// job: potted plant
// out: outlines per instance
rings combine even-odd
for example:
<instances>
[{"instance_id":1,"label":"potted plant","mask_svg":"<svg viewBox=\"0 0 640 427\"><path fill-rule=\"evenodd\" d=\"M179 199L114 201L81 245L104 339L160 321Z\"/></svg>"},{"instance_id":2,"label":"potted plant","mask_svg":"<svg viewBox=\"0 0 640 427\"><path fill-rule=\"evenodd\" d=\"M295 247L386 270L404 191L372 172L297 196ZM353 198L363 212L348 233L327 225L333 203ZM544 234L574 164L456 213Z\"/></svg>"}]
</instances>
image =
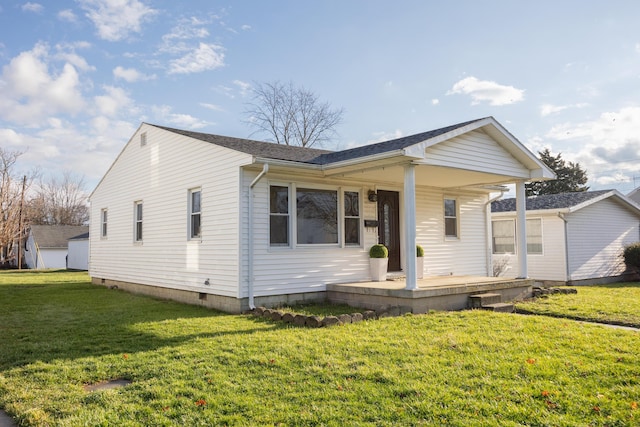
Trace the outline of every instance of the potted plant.
<instances>
[{"instance_id":1,"label":"potted plant","mask_svg":"<svg viewBox=\"0 0 640 427\"><path fill-rule=\"evenodd\" d=\"M422 279L424 276L424 250L422 246L418 245L416 245L416 253L417 257L416 262L416 275L417 279Z\"/></svg>"},{"instance_id":2,"label":"potted plant","mask_svg":"<svg viewBox=\"0 0 640 427\"><path fill-rule=\"evenodd\" d=\"M388 249L384 245L380 244L376 244L371 247L369 252L370 260L370 270L371 276L373 281L385 281L387 272L388 264Z\"/></svg>"}]
</instances>

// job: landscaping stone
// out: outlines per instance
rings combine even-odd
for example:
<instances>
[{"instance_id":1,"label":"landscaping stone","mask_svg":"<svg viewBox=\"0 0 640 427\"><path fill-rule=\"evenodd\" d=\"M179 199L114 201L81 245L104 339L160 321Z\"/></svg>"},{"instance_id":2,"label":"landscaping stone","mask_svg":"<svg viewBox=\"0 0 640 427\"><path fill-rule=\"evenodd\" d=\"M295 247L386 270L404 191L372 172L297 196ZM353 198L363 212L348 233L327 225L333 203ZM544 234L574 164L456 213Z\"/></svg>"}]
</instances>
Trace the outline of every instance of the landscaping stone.
<instances>
[{"instance_id":1,"label":"landscaping stone","mask_svg":"<svg viewBox=\"0 0 640 427\"><path fill-rule=\"evenodd\" d=\"M352 323L352 316L348 314L342 314L338 316L337 316L341 323L342 322L344 324Z\"/></svg>"},{"instance_id":2,"label":"landscaping stone","mask_svg":"<svg viewBox=\"0 0 640 427\"><path fill-rule=\"evenodd\" d=\"M293 320L294 325L299 326L305 326L306 324L306 316L300 314L296 314L294 317L294 322Z\"/></svg>"},{"instance_id":3,"label":"landscaping stone","mask_svg":"<svg viewBox=\"0 0 640 427\"><path fill-rule=\"evenodd\" d=\"M256 307L253 311L254 316L263 316L263 315L265 308L266 307Z\"/></svg>"},{"instance_id":4,"label":"landscaping stone","mask_svg":"<svg viewBox=\"0 0 640 427\"><path fill-rule=\"evenodd\" d=\"M362 313L363 319L364 320L375 320L376 318L376 312L371 310L367 310Z\"/></svg>"},{"instance_id":5,"label":"landscaping stone","mask_svg":"<svg viewBox=\"0 0 640 427\"><path fill-rule=\"evenodd\" d=\"M412 308L409 306L401 306L399 307L400 313L400 315L405 315L413 312Z\"/></svg>"},{"instance_id":6,"label":"landscaping stone","mask_svg":"<svg viewBox=\"0 0 640 427\"><path fill-rule=\"evenodd\" d=\"M361 313L353 313L349 316L351 317L351 322L353 323L357 323L363 321L363 314Z\"/></svg>"},{"instance_id":7,"label":"landscaping stone","mask_svg":"<svg viewBox=\"0 0 640 427\"><path fill-rule=\"evenodd\" d=\"M400 316L400 307L398 306L393 306L389 308L388 311L389 316L393 317L397 317Z\"/></svg>"},{"instance_id":8,"label":"landscaping stone","mask_svg":"<svg viewBox=\"0 0 640 427\"><path fill-rule=\"evenodd\" d=\"M332 326L341 325L343 324L337 316L326 316L322 321L322 325L325 326Z\"/></svg>"},{"instance_id":9,"label":"landscaping stone","mask_svg":"<svg viewBox=\"0 0 640 427\"><path fill-rule=\"evenodd\" d=\"M263 313L263 317L268 318L272 317L271 316L271 314L272 310L270 309L264 309Z\"/></svg>"},{"instance_id":10,"label":"landscaping stone","mask_svg":"<svg viewBox=\"0 0 640 427\"><path fill-rule=\"evenodd\" d=\"M282 320L282 317L284 313L282 311L274 310L271 313L271 320L278 321Z\"/></svg>"},{"instance_id":11,"label":"landscaping stone","mask_svg":"<svg viewBox=\"0 0 640 427\"><path fill-rule=\"evenodd\" d=\"M291 313L285 313L282 317L282 321L290 324L294 322L295 315Z\"/></svg>"},{"instance_id":12,"label":"landscaping stone","mask_svg":"<svg viewBox=\"0 0 640 427\"><path fill-rule=\"evenodd\" d=\"M306 319L305 325L309 327L317 328L322 326L322 320L320 317L316 316L308 316Z\"/></svg>"}]
</instances>

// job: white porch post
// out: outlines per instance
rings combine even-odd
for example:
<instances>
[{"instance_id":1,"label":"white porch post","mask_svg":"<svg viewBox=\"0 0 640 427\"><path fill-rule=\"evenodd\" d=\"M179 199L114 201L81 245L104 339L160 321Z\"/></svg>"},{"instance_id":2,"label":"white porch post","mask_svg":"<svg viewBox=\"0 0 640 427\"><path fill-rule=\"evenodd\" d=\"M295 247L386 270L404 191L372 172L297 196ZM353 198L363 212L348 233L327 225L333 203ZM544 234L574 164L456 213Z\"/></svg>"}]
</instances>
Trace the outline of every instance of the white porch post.
<instances>
[{"instance_id":1,"label":"white porch post","mask_svg":"<svg viewBox=\"0 0 640 427\"><path fill-rule=\"evenodd\" d=\"M518 181L516 184L516 235L518 259L519 271L518 278L523 279L528 277L527 253L526 228L526 193L524 181Z\"/></svg>"},{"instance_id":2,"label":"white porch post","mask_svg":"<svg viewBox=\"0 0 640 427\"><path fill-rule=\"evenodd\" d=\"M404 175L404 247L405 259L406 281L406 290L412 290L418 289L417 282L416 259L416 207L415 184L415 165L410 164L405 166Z\"/></svg>"}]
</instances>

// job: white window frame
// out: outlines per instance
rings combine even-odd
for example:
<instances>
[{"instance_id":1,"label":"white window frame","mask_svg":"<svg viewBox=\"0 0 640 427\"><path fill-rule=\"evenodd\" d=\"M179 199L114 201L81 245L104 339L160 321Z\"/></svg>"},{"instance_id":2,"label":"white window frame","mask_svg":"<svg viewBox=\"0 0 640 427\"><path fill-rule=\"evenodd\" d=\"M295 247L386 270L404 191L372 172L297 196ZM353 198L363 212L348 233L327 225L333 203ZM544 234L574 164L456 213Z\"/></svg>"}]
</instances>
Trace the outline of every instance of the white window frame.
<instances>
[{"instance_id":1,"label":"white window frame","mask_svg":"<svg viewBox=\"0 0 640 427\"><path fill-rule=\"evenodd\" d=\"M103 208L102 210L101 208L100 219L100 234L101 238L106 239L108 235L108 210L107 208Z\"/></svg>"},{"instance_id":2,"label":"white window frame","mask_svg":"<svg viewBox=\"0 0 640 427\"><path fill-rule=\"evenodd\" d=\"M515 254L517 249L515 237L516 237L515 220L511 219L495 219L491 221L492 231L491 230L492 245L492 254L497 255ZM503 222L510 223L512 232L513 232L512 237L513 251L509 252L508 251L502 252L496 252L494 228L493 224L496 222ZM505 236L500 236L503 237Z\"/></svg>"},{"instance_id":3,"label":"white window frame","mask_svg":"<svg viewBox=\"0 0 640 427\"><path fill-rule=\"evenodd\" d=\"M143 220L144 216L143 201L139 200L139 201L134 202L134 237L134 243L139 244L143 243Z\"/></svg>"},{"instance_id":4,"label":"white window frame","mask_svg":"<svg viewBox=\"0 0 640 427\"><path fill-rule=\"evenodd\" d=\"M459 209L459 203L457 197L444 196L443 199L442 210L443 208L443 232L445 240L460 240L460 232ZM455 216L446 216L446 202L451 199L455 204ZM456 219L455 220L455 225L456 229L455 231L455 235L447 235L447 220L452 218Z\"/></svg>"},{"instance_id":5,"label":"white window frame","mask_svg":"<svg viewBox=\"0 0 640 427\"><path fill-rule=\"evenodd\" d=\"M199 187L188 190L188 240L201 241L202 237L202 189ZM198 211L194 211L193 195L199 192L200 204ZM199 218L199 229L197 234L194 234L194 220L196 216Z\"/></svg>"},{"instance_id":6,"label":"white window frame","mask_svg":"<svg viewBox=\"0 0 640 427\"><path fill-rule=\"evenodd\" d=\"M268 197L269 235L270 229L271 216L288 215L288 244L272 244L269 238L269 246L270 250L278 250L284 248L290 249L295 248L308 248L329 247L352 248L363 247L364 241L364 224L363 215L364 205L362 188L319 185L308 183L285 183L277 181L273 181L268 183ZM299 188L306 189L334 191L337 193L337 228L338 238L337 243L299 243L297 229L297 193ZM358 194L359 223L358 227L359 237L359 244L353 243L347 244L345 240L345 220L346 218L344 206L345 192L353 192ZM286 187L288 190L288 214L283 214L272 213L270 206L270 188L274 186L277 187Z\"/></svg>"}]
</instances>

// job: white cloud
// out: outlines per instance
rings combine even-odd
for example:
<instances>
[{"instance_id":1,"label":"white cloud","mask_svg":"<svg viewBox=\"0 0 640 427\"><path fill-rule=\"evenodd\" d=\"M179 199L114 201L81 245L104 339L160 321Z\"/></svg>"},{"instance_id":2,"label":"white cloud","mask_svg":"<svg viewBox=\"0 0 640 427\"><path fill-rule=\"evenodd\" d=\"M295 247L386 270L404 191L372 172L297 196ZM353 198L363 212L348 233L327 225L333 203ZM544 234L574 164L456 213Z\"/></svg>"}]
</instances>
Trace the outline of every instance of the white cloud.
<instances>
[{"instance_id":1,"label":"white cloud","mask_svg":"<svg viewBox=\"0 0 640 427\"><path fill-rule=\"evenodd\" d=\"M212 70L224 66L224 56L223 49L220 45L203 43L201 42L198 47L193 49L180 58L170 61L169 74L187 74Z\"/></svg>"},{"instance_id":2,"label":"white cloud","mask_svg":"<svg viewBox=\"0 0 640 427\"><path fill-rule=\"evenodd\" d=\"M77 21L77 17L73 11L69 9L64 9L66 10L59 11L57 15L58 19L62 21L72 22L76 22Z\"/></svg>"},{"instance_id":3,"label":"white cloud","mask_svg":"<svg viewBox=\"0 0 640 427\"><path fill-rule=\"evenodd\" d=\"M252 29L253 28L249 25L245 24L246 25L242 25L241 28L243 31L247 31Z\"/></svg>"},{"instance_id":4,"label":"white cloud","mask_svg":"<svg viewBox=\"0 0 640 427\"><path fill-rule=\"evenodd\" d=\"M171 32L162 36L163 42L165 43L165 47L170 48L171 44L176 40L186 40L198 38L205 38L209 36L209 31L204 26L208 23L195 17L188 19L182 19L176 26L172 28Z\"/></svg>"},{"instance_id":5,"label":"white cloud","mask_svg":"<svg viewBox=\"0 0 640 427\"><path fill-rule=\"evenodd\" d=\"M458 94L470 95L472 99L472 105L476 105L482 102L489 102L490 105L495 106L509 105L524 100L524 90L518 89L512 86L501 85L492 81L480 80L474 77L468 77L455 83L450 91L447 92L447 95Z\"/></svg>"},{"instance_id":6,"label":"white cloud","mask_svg":"<svg viewBox=\"0 0 640 427\"><path fill-rule=\"evenodd\" d=\"M30 126L40 126L44 117L63 113L74 114L82 110L84 102L80 87L79 76L75 66L69 62L65 62L60 72L49 74L49 64L50 58L48 45L38 43L32 50L23 52L11 60L9 64L3 67L0 89L0 117L7 120Z\"/></svg>"},{"instance_id":7,"label":"white cloud","mask_svg":"<svg viewBox=\"0 0 640 427\"><path fill-rule=\"evenodd\" d=\"M28 2L24 4L21 7L23 11L39 13L43 11L44 7L40 4L38 3L34 3Z\"/></svg>"},{"instance_id":8,"label":"white cloud","mask_svg":"<svg viewBox=\"0 0 640 427\"><path fill-rule=\"evenodd\" d=\"M199 103L199 105L210 110L215 111L224 111L224 109L220 106L215 104L205 103Z\"/></svg>"},{"instance_id":9,"label":"white cloud","mask_svg":"<svg viewBox=\"0 0 640 427\"><path fill-rule=\"evenodd\" d=\"M182 128L193 129L197 129L205 127L212 124L203 120L199 119L187 114L183 114L173 113L171 107L166 105L156 106L151 108L156 117L160 122L172 124Z\"/></svg>"},{"instance_id":10,"label":"white cloud","mask_svg":"<svg viewBox=\"0 0 640 427\"><path fill-rule=\"evenodd\" d=\"M79 0L81 7L86 11L86 15L95 25L100 38L110 41L118 41L127 38L130 33L141 33L142 29L142 23L150 19L158 12L138 0Z\"/></svg>"},{"instance_id":11,"label":"white cloud","mask_svg":"<svg viewBox=\"0 0 640 427\"><path fill-rule=\"evenodd\" d=\"M435 99L435 98L431 100L431 104L435 106L435 105L439 105L440 102L439 99Z\"/></svg>"},{"instance_id":12,"label":"white cloud","mask_svg":"<svg viewBox=\"0 0 640 427\"><path fill-rule=\"evenodd\" d=\"M544 117L572 108L585 108L590 104L584 103L577 103L579 104L559 105L547 104L543 104L540 108L540 113L542 117Z\"/></svg>"},{"instance_id":13,"label":"white cloud","mask_svg":"<svg viewBox=\"0 0 640 427\"><path fill-rule=\"evenodd\" d=\"M126 92L126 91L121 88L110 86L104 86L104 95L95 96L94 100L97 110L100 114L108 117L112 117L116 116L124 110L129 108L133 103Z\"/></svg>"},{"instance_id":14,"label":"white cloud","mask_svg":"<svg viewBox=\"0 0 640 427\"><path fill-rule=\"evenodd\" d=\"M140 72L133 68L126 69L120 66L118 66L113 70L113 74L116 79L121 79L126 81L130 83L138 81L151 80L156 78L156 75L146 75Z\"/></svg>"},{"instance_id":15,"label":"white cloud","mask_svg":"<svg viewBox=\"0 0 640 427\"><path fill-rule=\"evenodd\" d=\"M240 80L234 80L232 83L236 86L237 86L239 90L242 97L246 96L250 92L251 88L251 84Z\"/></svg>"},{"instance_id":16,"label":"white cloud","mask_svg":"<svg viewBox=\"0 0 640 427\"><path fill-rule=\"evenodd\" d=\"M638 175L638 162L640 158L640 107L626 107L617 111L602 113L597 119L578 123L565 123L554 126L546 135L547 139L558 141L558 146L562 145L575 148L573 152L569 151L563 158L571 161L578 162L588 171L589 181L602 185L611 185L614 181L619 183L621 174L625 176Z\"/></svg>"},{"instance_id":17,"label":"white cloud","mask_svg":"<svg viewBox=\"0 0 640 427\"><path fill-rule=\"evenodd\" d=\"M385 131L377 132L372 133L373 138L368 140L365 144L370 144L374 143L387 141L397 139L403 137L403 132L397 128L395 131L389 132L383 132Z\"/></svg>"}]
</instances>

